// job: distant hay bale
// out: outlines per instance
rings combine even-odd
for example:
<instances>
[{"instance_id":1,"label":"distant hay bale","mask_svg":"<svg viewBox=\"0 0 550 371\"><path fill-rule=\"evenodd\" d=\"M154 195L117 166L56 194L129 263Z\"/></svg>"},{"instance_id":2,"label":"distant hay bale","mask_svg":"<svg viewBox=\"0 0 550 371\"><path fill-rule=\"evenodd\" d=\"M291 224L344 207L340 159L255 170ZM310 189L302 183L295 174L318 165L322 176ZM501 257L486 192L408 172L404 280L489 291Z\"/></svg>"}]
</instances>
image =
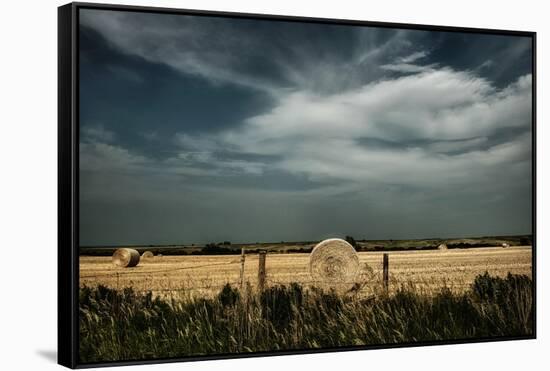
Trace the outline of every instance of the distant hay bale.
<instances>
[{"instance_id":1,"label":"distant hay bale","mask_svg":"<svg viewBox=\"0 0 550 371\"><path fill-rule=\"evenodd\" d=\"M448 249L447 245L443 243L444 244L440 244L438 247L438 250L446 250Z\"/></svg>"},{"instance_id":2,"label":"distant hay bale","mask_svg":"<svg viewBox=\"0 0 550 371\"><path fill-rule=\"evenodd\" d=\"M147 258L153 258L154 256L153 252L149 251L145 251L142 255L141 257L146 259Z\"/></svg>"},{"instance_id":3,"label":"distant hay bale","mask_svg":"<svg viewBox=\"0 0 550 371\"><path fill-rule=\"evenodd\" d=\"M162 257L163 256L160 252L158 255L157 253L157 257Z\"/></svg>"},{"instance_id":4,"label":"distant hay bale","mask_svg":"<svg viewBox=\"0 0 550 371\"><path fill-rule=\"evenodd\" d=\"M509 247L510 245L507 243L502 243L502 247L505 248Z\"/></svg>"},{"instance_id":5,"label":"distant hay bale","mask_svg":"<svg viewBox=\"0 0 550 371\"><path fill-rule=\"evenodd\" d=\"M121 267L132 267L137 266L140 260L140 256L138 251L133 249L125 248L120 248L115 251L112 257L112 261L114 265Z\"/></svg>"},{"instance_id":6,"label":"distant hay bale","mask_svg":"<svg viewBox=\"0 0 550 371\"><path fill-rule=\"evenodd\" d=\"M340 239L327 239L316 245L310 255L310 273L314 280L330 284L333 283L349 283L354 281L359 273L360 267L358 256L353 246L344 240Z\"/></svg>"}]
</instances>

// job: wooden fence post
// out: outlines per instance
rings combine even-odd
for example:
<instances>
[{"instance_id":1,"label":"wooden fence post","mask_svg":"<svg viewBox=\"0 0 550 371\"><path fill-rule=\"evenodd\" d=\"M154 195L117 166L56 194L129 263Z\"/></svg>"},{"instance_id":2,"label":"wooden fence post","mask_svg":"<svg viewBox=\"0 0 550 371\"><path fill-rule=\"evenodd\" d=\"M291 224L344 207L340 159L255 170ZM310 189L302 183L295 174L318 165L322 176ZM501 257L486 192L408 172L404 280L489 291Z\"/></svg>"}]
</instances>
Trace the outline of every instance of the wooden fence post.
<instances>
[{"instance_id":1,"label":"wooden fence post","mask_svg":"<svg viewBox=\"0 0 550 371\"><path fill-rule=\"evenodd\" d=\"M259 251L259 256L258 277L258 289L260 292L264 290L265 286L266 274L266 256L267 252L265 251Z\"/></svg>"},{"instance_id":2,"label":"wooden fence post","mask_svg":"<svg viewBox=\"0 0 550 371\"><path fill-rule=\"evenodd\" d=\"M385 252L383 255L383 284L385 292L388 293L389 289L389 255Z\"/></svg>"},{"instance_id":3,"label":"wooden fence post","mask_svg":"<svg viewBox=\"0 0 550 371\"><path fill-rule=\"evenodd\" d=\"M241 263L240 270L240 287L242 291L244 287L244 273L245 255L245 249L243 248L241 248L241 252L240 265Z\"/></svg>"}]
</instances>

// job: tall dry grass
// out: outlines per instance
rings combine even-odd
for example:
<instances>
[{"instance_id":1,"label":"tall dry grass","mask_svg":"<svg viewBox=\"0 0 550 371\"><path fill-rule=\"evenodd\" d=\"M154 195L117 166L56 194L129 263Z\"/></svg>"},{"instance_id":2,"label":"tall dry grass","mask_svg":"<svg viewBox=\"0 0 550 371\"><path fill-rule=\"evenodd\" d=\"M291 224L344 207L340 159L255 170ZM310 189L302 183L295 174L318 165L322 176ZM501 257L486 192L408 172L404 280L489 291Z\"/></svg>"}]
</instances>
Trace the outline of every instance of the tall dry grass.
<instances>
[{"instance_id":1,"label":"tall dry grass","mask_svg":"<svg viewBox=\"0 0 550 371\"><path fill-rule=\"evenodd\" d=\"M227 284L215 297L198 298L192 295L169 299L164 299L151 293L136 293L131 288L116 290L102 286L80 288L80 361L84 363L123 360L135 360L202 355L335 347L361 345L387 344L510 336L526 336L533 333L532 281L528 276L510 274L504 279L485 274L478 276L466 292L456 292L444 286L437 293L425 294L405 284L390 294L380 292L368 297L305 286L296 283L271 286L261 293L248 286L243 292Z\"/></svg>"}]
</instances>

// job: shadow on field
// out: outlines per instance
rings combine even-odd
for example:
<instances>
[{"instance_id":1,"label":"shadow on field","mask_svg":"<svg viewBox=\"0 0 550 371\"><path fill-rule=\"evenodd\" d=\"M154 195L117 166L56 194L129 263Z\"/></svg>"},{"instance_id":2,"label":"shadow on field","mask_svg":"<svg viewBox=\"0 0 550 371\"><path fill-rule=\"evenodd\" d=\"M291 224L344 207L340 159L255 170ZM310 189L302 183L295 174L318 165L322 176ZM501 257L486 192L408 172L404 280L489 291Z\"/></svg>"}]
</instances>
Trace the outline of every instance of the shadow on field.
<instances>
[{"instance_id":1,"label":"shadow on field","mask_svg":"<svg viewBox=\"0 0 550 371\"><path fill-rule=\"evenodd\" d=\"M37 350L36 353L43 358L51 362L56 363L57 363L57 351L55 350Z\"/></svg>"}]
</instances>

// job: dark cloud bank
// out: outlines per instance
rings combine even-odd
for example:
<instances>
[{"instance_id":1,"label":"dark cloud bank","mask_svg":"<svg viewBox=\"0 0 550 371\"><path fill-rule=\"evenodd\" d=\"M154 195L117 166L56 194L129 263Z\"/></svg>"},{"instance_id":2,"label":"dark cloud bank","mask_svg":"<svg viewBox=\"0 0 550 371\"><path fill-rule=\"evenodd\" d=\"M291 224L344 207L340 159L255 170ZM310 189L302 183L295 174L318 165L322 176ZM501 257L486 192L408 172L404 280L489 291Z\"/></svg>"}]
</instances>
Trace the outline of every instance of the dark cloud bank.
<instances>
[{"instance_id":1,"label":"dark cloud bank","mask_svg":"<svg viewBox=\"0 0 550 371\"><path fill-rule=\"evenodd\" d=\"M359 238L404 238L462 236L531 233L531 39L520 37L344 26L90 10L81 10L80 43L81 50L80 225L81 245L183 243L229 240L237 242L308 240L350 234Z\"/></svg>"}]
</instances>

